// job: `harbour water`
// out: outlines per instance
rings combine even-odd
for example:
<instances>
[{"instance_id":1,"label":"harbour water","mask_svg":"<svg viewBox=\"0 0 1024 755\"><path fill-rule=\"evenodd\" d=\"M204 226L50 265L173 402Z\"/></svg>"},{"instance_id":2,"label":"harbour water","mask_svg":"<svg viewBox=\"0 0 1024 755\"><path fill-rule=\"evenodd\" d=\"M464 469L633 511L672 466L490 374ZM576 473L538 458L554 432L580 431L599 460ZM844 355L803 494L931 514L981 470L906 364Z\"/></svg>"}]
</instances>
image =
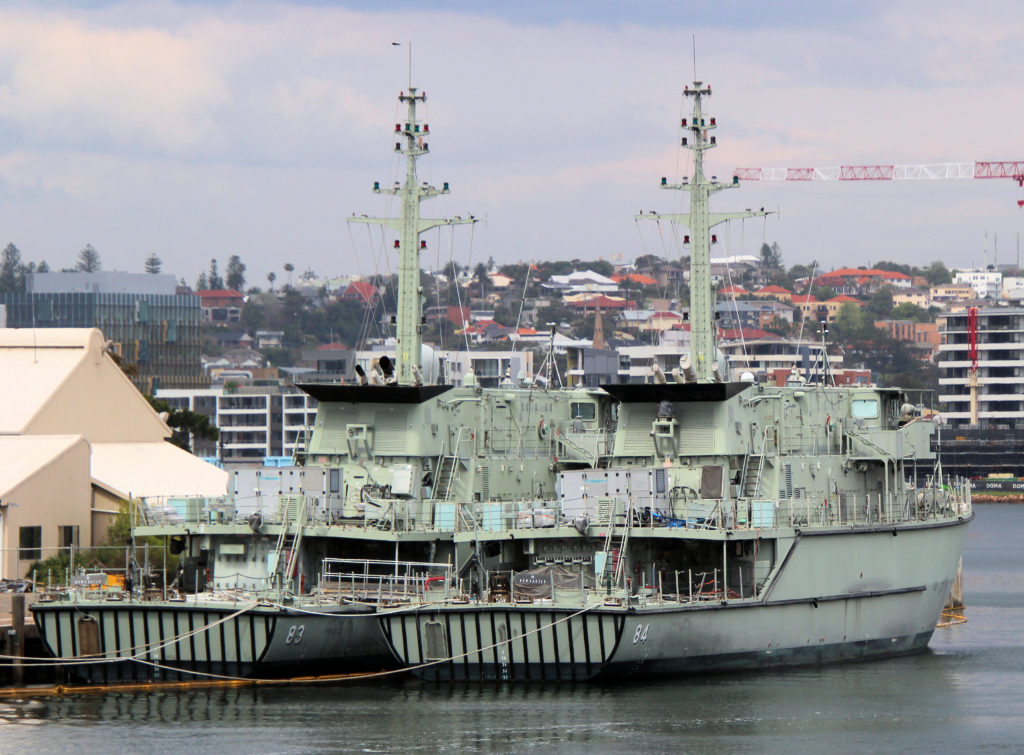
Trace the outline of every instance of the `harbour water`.
<instances>
[{"instance_id":1,"label":"harbour water","mask_svg":"<svg viewBox=\"0 0 1024 755\"><path fill-rule=\"evenodd\" d=\"M149 694L105 694L20 702L0 701L0 752L180 752L260 753L452 751L671 752L940 752L970 749L1000 752L1024 749L1024 505L978 504L964 554L968 623L937 630L928 652L903 659L831 667L679 679L612 686L599 685L514 687L479 685L434 687L408 680L313 687L249 688Z\"/></svg>"}]
</instances>

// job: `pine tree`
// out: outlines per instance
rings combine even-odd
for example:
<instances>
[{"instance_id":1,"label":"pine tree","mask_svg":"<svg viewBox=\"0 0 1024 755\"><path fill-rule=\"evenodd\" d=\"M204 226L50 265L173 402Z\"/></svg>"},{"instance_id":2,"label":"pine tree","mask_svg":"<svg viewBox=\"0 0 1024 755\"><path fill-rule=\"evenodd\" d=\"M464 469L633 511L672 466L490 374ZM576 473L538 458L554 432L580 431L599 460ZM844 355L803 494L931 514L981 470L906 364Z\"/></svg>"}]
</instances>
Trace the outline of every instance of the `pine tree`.
<instances>
[{"instance_id":1,"label":"pine tree","mask_svg":"<svg viewBox=\"0 0 1024 755\"><path fill-rule=\"evenodd\" d=\"M0 292L5 293L12 293L18 290L19 271L22 266L21 253L13 243L9 243L0 254Z\"/></svg>"},{"instance_id":2,"label":"pine tree","mask_svg":"<svg viewBox=\"0 0 1024 755\"><path fill-rule=\"evenodd\" d=\"M228 260L226 268L226 282L227 288L242 292L245 285L245 276L244 274L246 267L241 261L239 255L231 255Z\"/></svg>"},{"instance_id":3,"label":"pine tree","mask_svg":"<svg viewBox=\"0 0 1024 755\"><path fill-rule=\"evenodd\" d=\"M76 268L79 271L89 273L99 272L102 266L101 262L101 258L97 250L91 244L87 244L79 252Z\"/></svg>"},{"instance_id":4,"label":"pine tree","mask_svg":"<svg viewBox=\"0 0 1024 755\"><path fill-rule=\"evenodd\" d=\"M213 290L220 290L224 288L224 279L219 275L217 261L214 257L210 262L210 269L207 277L208 289Z\"/></svg>"},{"instance_id":5,"label":"pine tree","mask_svg":"<svg viewBox=\"0 0 1024 755\"><path fill-rule=\"evenodd\" d=\"M145 272L149 274L160 274L162 267L162 261L155 253L151 253L144 262Z\"/></svg>"},{"instance_id":6,"label":"pine tree","mask_svg":"<svg viewBox=\"0 0 1024 755\"><path fill-rule=\"evenodd\" d=\"M196 281L195 287L195 291L208 290L211 288L208 284L206 273L202 271Z\"/></svg>"}]
</instances>

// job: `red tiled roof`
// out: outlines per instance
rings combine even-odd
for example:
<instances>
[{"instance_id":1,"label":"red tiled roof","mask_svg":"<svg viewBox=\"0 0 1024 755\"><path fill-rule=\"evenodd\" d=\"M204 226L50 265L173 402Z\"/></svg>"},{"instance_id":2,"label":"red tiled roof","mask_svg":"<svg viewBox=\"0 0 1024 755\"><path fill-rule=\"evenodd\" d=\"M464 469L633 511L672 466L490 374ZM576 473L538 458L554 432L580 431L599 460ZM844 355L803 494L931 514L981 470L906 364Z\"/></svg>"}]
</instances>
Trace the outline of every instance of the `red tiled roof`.
<instances>
[{"instance_id":1,"label":"red tiled roof","mask_svg":"<svg viewBox=\"0 0 1024 755\"><path fill-rule=\"evenodd\" d=\"M836 279L853 277L862 278L878 277L888 280L911 280L911 276L895 271L888 271L873 269L858 269L845 268L824 273L818 275L818 280Z\"/></svg>"},{"instance_id":2,"label":"red tiled roof","mask_svg":"<svg viewBox=\"0 0 1024 755\"><path fill-rule=\"evenodd\" d=\"M200 290L195 293L203 300L208 299L238 299L240 300L244 298L243 294L236 290L232 289L209 289L207 290Z\"/></svg>"},{"instance_id":3,"label":"red tiled roof","mask_svg":"<svg viewBox=\"0 0 1024 755\"><path fill-rule=\"evenodd\" d=\"M759 339L768 338L777 336L764 330L755 328L745 328L741 329L720 329L719 333L721 340L739 340L740 338L752 340Z\"/></svg>"},{"instance_id":4,"label":"red tiled roof","mask_svg":"<svg viewBox=\"0 0 1024 755\"><path fill-rule=\"evenodd\" d=\"M756 294L774 294L776 293L791 294L792 292L780 286L772 284L772 285L766 286L754 292Z\"/></svg>"},{"instance_id":5,"label":"red tiled roof","mask_svg":"<svg viewBox=\"0 0 1024 755\"><path fill-rule=\"evenodd\" d=\"M343 298L359 297L365 302L369 302L379 295L377 287L370 283L365 281L352 281L342 294Z\"/></svg>"},{"instance_id":6,"label":"red tiled roof","mask_svg":"<svg viewBox=\"0 0 1024 755\"><path fill-rule=\"evenodd\" d=\"M657 281L653 278L644 274L636 273L626 274L612 275L611 279L616 282L620 282L624 280L628 280L643 285L657 285Z\"/></svg>"}]
</instances>

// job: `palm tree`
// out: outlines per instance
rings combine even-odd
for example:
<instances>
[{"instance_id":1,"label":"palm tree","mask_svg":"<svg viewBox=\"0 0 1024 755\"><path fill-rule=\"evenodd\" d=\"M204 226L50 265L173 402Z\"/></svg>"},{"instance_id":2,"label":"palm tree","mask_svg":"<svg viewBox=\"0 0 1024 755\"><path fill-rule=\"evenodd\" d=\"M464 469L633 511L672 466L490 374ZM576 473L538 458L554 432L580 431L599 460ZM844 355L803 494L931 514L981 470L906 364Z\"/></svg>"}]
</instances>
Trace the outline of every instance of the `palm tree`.
<instances>
[{"instance_id":1,"label":"palm tree","mask_svg":"<svg viewBox=\"0 0 1024 755\"><path fill-rule=\"evenodd\" d=\"M285 263L283 267L286 272L287 272L288 276L287 286L290 288L292 283L292 273L295 269L293 263Z\"/></svg>"},{"instance_id":2,"label":"palm tree","mask_svg":"<svg viewBox=\"0 0 1024 755\"><path fill-rule=\"evenodd\" d=\"M273 288L277 275L273 272L269 272L267 275L267 279L269 284L269 288L270 292L273 292Z\"/></svg>"}]
</instances>

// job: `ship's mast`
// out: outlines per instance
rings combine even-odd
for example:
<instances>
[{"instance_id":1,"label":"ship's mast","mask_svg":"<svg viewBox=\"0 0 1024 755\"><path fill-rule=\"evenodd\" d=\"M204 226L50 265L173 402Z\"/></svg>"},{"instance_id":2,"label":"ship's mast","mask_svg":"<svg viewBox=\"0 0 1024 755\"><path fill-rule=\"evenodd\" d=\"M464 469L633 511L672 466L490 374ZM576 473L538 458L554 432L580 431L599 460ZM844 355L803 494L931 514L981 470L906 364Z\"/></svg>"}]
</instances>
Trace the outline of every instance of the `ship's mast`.
<instances>
[{"instance_id":1,"label":"ship's mast","mask_svg":"<svg viewBox=\"0 0 1024 755\"><path fill-rule=\"evenodd\" d=\"M661 180L662 189L690 191L690 212L681 214L649 213L636 216L642 219L666 219L678 222L688 227L691 238L690 314L691 332L691 360L698 382L713 382L715 378L713 370L715 359L714 304L710 270L711 228L727 220L767 215L765 210L717 213L709 212L709 196L717 192L740 185L735 175L730 183L720 183L714 175L709 181L704 174L704 152L717 146L716 139L707 133L716 128L716 118L705 118L702 109L702 97L711 95L711 87L695 80L693 87L685 86L683 94L694 99L692 115L689 121L683 119L681 124L683 131L682 146L693 152L694 170L692 181L685 178L681 184L669 184L664 176Z\"/></svg>"},{"instance_id":2,"label":"ship's mast","mask_svg":"<svg viewBox=\"0 0 1024 755\"><path fill-rule=\"evenodd\" d=\"M439 219L425 219L420 217L420 204L423 200L449 193L449 184L445 182L440 190L426 183L418 184L416 160L428 153L429 124L417 121L416 104L426 101L426 94L410 86L408 92L400 92L399 101L407 106L405 122L395 124L395 151L405 156L406 167L404 184L395 183L394 188L382 189L379 182L374 183L373 192L398 196L401 202L401 217L395 218L350 217L348 221L382 224L396 231L400 237L394 244L399 251L396 344L397 381L399 385L413 385L416 381L414 368L419 369L421 360L423 292L420 283L419 251L420 245L419 237L422 232L438 226L476 223L474 216Z\"/></svg>"}]
</instances>

